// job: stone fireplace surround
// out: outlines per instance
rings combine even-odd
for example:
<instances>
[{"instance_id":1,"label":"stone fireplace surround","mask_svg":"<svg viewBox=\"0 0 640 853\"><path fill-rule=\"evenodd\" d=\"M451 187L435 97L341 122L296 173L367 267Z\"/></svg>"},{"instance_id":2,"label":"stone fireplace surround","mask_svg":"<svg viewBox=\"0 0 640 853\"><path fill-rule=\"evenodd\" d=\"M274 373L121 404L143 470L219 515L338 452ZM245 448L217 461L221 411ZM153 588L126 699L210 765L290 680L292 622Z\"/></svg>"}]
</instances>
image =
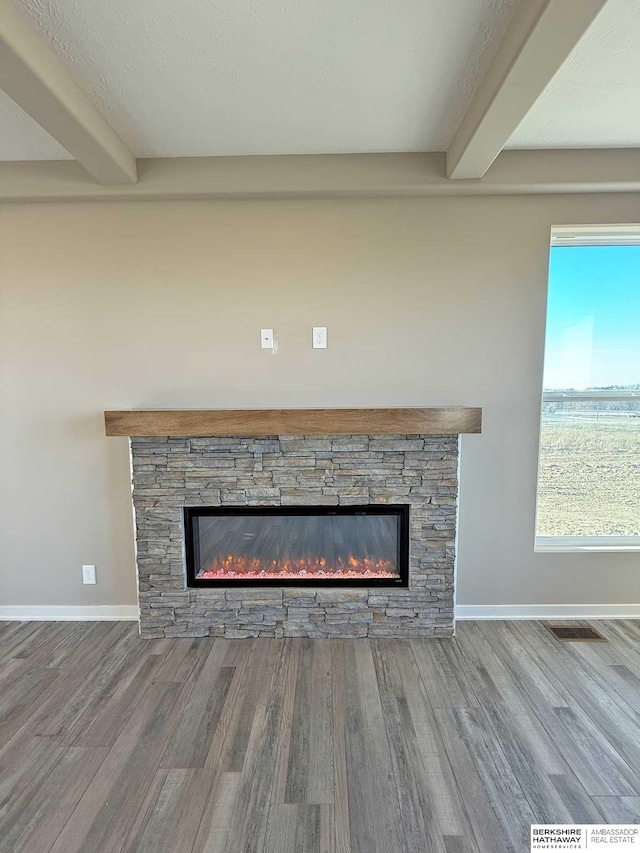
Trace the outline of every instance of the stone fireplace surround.
<instances>
[{"instance_id":1,"label":"stone fireplace surround","mask_svg":"<svg viewBox=\"0 0 640 853\"><path fill-rule=\"evenodd\" d=\"M475 409L400 409L396 410L288 410L287 424L296 422L295 413L342 412L341 431L324 434L306 417L297 420L300 426L312 425L314 434L282 435L203 435L215 420L186 435L158 434L167 421L154 422L147 413L106 413L108 435L130 435L141 637L277 637L342 638L377 637L416 638L452 636L454 629L454 574L457 513L459 432L479 432L481 412ZM185 506L269 506L383 504L409 504L410 510L409 588L289 587L262 587L188 588L186 584L183 511ZM425 427L440 426L443 432L347 433L349 412L409 413L409 418L395 417L392 422L406 426L420 420L415 413L429 413ZM194 412L167 413L173 430L193 423ZM380 416L377 426L387 426L390 420Z\"/></svg>"}]
</instances>

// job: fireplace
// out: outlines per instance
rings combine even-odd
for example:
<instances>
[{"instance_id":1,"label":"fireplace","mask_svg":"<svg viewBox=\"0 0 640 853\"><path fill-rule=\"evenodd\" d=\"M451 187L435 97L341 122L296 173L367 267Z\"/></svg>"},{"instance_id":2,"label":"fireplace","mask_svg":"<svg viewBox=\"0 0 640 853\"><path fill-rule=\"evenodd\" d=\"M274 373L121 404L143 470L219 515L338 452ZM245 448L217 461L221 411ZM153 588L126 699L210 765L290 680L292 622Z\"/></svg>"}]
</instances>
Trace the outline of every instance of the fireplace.
<instances>
[{"instance_id":1,"label":"fireplace","mask_svg":"<svg viewBox=\"0 0 640 853\"><path fill-rule=\"evenodd\" d=\"M147 638L208 637L405 638L452 636L458 487L459 434L480 432L481 412L476 408L297 410L189 410L110 412L105 415L108 435L130 436L141 635ZM327 538L333 550L324 548Z\"/></svg>"},{"instance_id":2,"label":"fireplace","mask_svg":"<svg viewBox=\"0 0 640 853\"><path fill-rule=\"evenodd\" d=\"M334 506L185 507L184 513L187 584L192 587L292 586L377 587L407 588L408 584L409 556L409 505L367 505Z\"/></svg>"}]
</instances>

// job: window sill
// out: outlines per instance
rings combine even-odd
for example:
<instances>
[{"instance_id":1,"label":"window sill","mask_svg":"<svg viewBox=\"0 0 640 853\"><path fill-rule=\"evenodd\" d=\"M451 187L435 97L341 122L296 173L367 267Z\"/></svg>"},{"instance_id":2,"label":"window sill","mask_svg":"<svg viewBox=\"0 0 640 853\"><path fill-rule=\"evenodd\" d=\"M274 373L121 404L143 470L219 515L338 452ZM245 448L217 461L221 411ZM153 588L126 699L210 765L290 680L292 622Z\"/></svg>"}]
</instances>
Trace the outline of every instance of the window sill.
<instances>
[{"instance_id":1,"label":"window sill","mask_svg":"<svg viewBox=\"0 0 640 853\"><path fill-rule=\"evenodd\" d=\"M640 552L640 537L589 537L552 536L548 537L535 537L534 552L611 552Z\"/></svg>"}]
</instances>

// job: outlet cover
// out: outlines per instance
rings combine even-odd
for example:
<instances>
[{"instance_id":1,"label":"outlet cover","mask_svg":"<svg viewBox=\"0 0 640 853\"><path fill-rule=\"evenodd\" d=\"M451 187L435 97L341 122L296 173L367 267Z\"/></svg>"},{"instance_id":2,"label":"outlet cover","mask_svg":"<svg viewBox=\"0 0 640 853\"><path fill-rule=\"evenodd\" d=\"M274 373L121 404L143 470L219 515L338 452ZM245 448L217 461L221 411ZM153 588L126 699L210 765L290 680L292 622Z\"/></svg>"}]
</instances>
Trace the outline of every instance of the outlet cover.
<instances>
[{"instance_id":1,"label":"outlet cover","mask_svg":"<svg viewBox=\"0 0 640 853\"><path fill-rule=\"evenodd\" d=\"M327 327L313 327L313 335L312 340L313 344L313 348L327 348Z\"/></svg>"}]
</instances>

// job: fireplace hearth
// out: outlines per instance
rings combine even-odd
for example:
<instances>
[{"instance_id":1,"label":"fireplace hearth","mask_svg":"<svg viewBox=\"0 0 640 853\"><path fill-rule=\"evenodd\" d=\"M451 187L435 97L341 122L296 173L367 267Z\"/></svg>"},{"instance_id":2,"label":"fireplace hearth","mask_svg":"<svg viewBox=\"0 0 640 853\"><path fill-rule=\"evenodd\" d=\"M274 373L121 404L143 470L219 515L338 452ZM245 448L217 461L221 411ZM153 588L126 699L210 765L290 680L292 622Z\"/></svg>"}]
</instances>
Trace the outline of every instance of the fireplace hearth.
<instances>
[{"instance_id":1,"label":"fireplace hearth","mask_svg":"<svg viewBox=\"0 0 640 853\"><path fill-rule=\"evenodd\" d=\"M352 506L242 507L187 507L184 511L187 578L188 587L281 586L408 587L409 505L357 505Z\"/></svg>"}]
</instances>

